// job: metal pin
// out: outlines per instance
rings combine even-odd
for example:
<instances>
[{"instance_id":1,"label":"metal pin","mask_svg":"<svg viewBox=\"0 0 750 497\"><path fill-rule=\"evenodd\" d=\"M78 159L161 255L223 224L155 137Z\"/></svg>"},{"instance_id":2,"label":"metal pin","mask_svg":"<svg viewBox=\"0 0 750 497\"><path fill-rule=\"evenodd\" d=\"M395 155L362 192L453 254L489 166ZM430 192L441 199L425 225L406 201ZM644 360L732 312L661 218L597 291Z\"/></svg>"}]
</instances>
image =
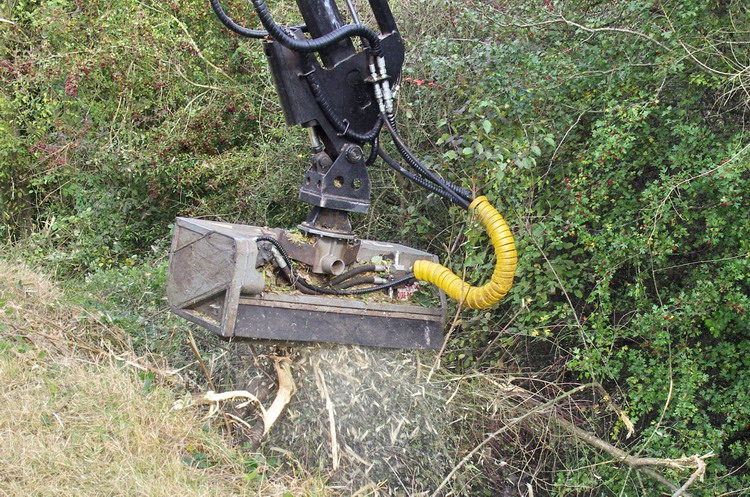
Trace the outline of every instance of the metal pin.
<instances>
[{"instance_id":1,"label":"metal pin","mask_svg":"<svg viewBox=\"0 0 750 497\"><path fill-rule=\"evenodd\" d=\"M358 25L361 24L358 14L352 0L348 0L346 1L348 10L352 18L353 22L353 23Z\"/></svg>"}]
</instances>

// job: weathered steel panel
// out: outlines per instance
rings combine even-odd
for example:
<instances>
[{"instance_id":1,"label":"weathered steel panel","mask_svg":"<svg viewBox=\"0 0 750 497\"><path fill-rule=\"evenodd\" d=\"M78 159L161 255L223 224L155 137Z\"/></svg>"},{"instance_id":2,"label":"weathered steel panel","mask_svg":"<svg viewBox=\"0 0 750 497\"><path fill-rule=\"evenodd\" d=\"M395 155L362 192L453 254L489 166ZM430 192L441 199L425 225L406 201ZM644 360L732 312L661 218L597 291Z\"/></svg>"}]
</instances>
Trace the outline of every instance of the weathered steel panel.
<instances>
[{"instance_id":1,"label":"weathered steel panel","mask_svg":"<svg viewBox=\"0 0 750 497\"><path fill-rule=\"evenodd\" d=\"M301 295L296 292L278 293L264 291L263 276L255 267L258 251L256 241L257 236L269 236L283 240L284 231L280 230L192 219L177 218L175 228L167 287L168 300L175 313L226 338L243 338L275 341L352 343L362 345L397 348L436 349L442 345L442 333L445 320L445 301L442 292L437 306L427 307L397 301L384 302L371 298ZM416 259L437 260L434 255L397 244L362 239L356 262L365 263L375 256L390 258L396 264L410 267Z\"/></svg>"}]
</instances>

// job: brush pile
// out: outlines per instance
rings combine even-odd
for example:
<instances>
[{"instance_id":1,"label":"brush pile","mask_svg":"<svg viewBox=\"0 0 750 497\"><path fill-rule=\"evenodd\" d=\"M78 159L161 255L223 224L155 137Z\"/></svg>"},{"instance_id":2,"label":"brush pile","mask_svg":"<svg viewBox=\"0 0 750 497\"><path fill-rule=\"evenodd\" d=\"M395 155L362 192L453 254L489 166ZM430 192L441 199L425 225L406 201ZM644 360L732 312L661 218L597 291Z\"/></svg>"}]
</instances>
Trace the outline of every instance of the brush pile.
<instances>
[{"instance_id":1,"label":"brush pile","mask_svg":"<svg viewBox=\"0 0 750 497\"><path fill-rule=\"evenodd\" d=\"M316 470L330 475L330 484L345 494L352 494L367 488L386 494L415 495L435 487L452 467L459 442L453 438L457 434L450 427L452 419L448 404L452 392L448 384L427 380L435 354L321 344L298 349L293 355L293 372L298 389L286 413L287 421L277 426L265 443L265 449L282 451L307 470Z\"/></svg>"}]
</instances>

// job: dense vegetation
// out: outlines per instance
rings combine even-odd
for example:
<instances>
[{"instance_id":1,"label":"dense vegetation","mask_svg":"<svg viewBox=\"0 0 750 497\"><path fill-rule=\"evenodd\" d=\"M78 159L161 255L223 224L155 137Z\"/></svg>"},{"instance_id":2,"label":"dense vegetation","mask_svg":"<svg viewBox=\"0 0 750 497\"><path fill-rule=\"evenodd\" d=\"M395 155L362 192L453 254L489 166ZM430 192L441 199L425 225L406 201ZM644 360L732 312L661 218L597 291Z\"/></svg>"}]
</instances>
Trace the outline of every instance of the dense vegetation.
<instances>
[{"instance_id":1,"label":"dense vegetation","mask_svg":"<svg viewBox=\"0 0 750 497\"><path fill-rule=\"evenodd\" d=\"M516 285L504 304L490 312L467 313L452 335L443 364L457 372L490 374L508 370L525 379L524 387L547 398L570 384L596 382L602 389L568 407L573 420L628 451L643 456L672 457L713 452L704 481L690 488L691 495L740 495L750 487L750 376L750 162L747 114L750 110L750 9L743 0L671 2L432 2L413 0L393 3L409 47L399 111L408 142L447 176L489 196L512 223L521 255ZM307 158L303 132L285 128L260 48L225 32L203 2L10 0L0 12L0 235L32 261L71 279L108 270L133 277L162 255L175 214L208 216L286 227L297 223L307 207L292 201ZM437 251L457 269L477 266L476 280L493 264L480 232L466 230L464 217L434 198L417 195L385 170L376 168L373 212L357 220L362 236L396 240ZM610 462L610 456L578 447L531 471L552 495L654 495L664 487ZM251 19L246 3L227 2L233 13ZM511 449L497 444L493 462ZM627 437L626 419L635 423L635 437ZM673 472L670 481L685 480L685 473ZM294 13L272 4L281 17Z\"/></svg>"}]
</instances>

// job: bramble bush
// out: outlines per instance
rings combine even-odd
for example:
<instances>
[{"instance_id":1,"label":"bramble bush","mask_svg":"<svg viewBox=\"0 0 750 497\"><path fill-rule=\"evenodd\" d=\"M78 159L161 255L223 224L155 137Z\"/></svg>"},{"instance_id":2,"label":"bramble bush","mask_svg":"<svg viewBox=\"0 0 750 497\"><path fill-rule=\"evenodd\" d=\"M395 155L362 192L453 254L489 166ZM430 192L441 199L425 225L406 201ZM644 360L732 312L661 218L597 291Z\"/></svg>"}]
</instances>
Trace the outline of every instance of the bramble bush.
<instances>
[{"instance_id":1,"label":"bramble bush","mask_svg":"<svg viewBox=\"0 0 750 497\"><path fill-rule=\"evenodd\" d=\"M121 265L131 254L148 252L152 244L163 238L175 214L208 213L225 218L261 223L286 221L300 211L278 200L282 193L293 194L298 178L285 172L302 164L300 134L285 133L261 50L248 50L246 42L227 33L202 1L159 3L130 1L96 2L19 0L8 3L2 15L14 23L0 23L4 41L0 48L0 123L0 175L1 207L0 237L18 240L33 232L25 247L63 272L77 272ZM240 15L249 13L238 1L228 5Z\"/></svg>"},{"instance_id":2,"label":"bramble bush","mask_svg":"<svg viewBox=\"0 0 750 497\"><path fill-rule=\"evenodd\" d=\"M750 217L750 158L746 116L750 106L746 91L748 53L736 50L733 36L748 28L748 8L742 2L671 4L631 1L616 9L583 3L505 8L479 7L461 17L460 41L434 40L425 48L425 79L438 80L443 73L466 75L442 83L463 99L457 110L448 110L439 123L443 133L439 140L444 168L466 178L498 204L515 229L520 259L515 287L500 309L467 317L448 357L455 368L489 370L508 363L508 347L533 339L543 362L556 364L545 378L598 381L621 406L637 427L638 439L625 441L623 425L614 418L609 429L600 422L598 411L581 410L603 438L626 444L631 452L663 458L714 452L703 489L691 488L696 495L716 495L750 486L744 466L750 454L750 384L746 379L750 330ZM659 488L613 465L598 466L600 455L571 466L585 469L561 471L548 491L557 495L621 495L631 489L649 496ZM489 271L493 262L482 236L472 234L452 259L456 268L477 266L477 277ZM428 98L432 89L421 86L419 98ZM528 367L536 362L520 359Z\"/></svg>"}]
</instances>

